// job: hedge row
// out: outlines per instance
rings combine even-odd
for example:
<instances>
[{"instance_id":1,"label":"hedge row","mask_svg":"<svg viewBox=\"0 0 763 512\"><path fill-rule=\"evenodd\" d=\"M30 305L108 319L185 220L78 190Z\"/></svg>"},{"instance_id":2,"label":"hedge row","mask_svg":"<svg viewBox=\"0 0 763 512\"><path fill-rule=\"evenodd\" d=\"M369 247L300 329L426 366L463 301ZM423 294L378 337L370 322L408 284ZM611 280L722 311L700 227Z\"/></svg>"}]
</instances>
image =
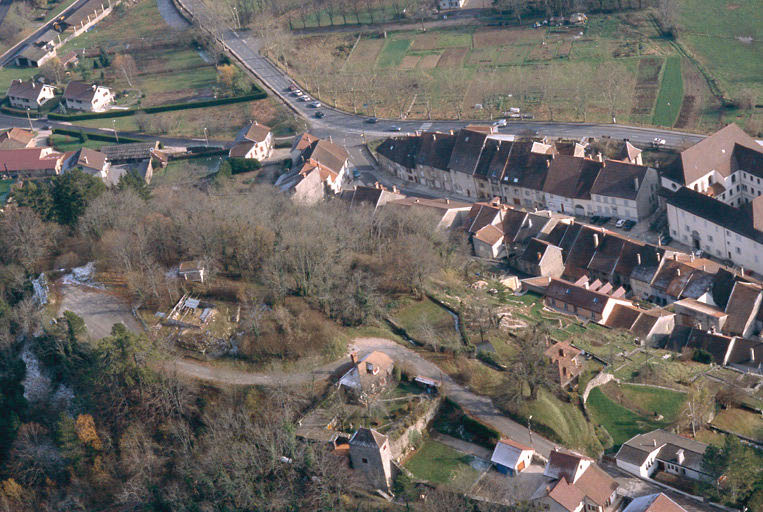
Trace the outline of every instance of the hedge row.
<instances>
[{"instance_id":1,"label":"hedge row","mask_svg":"<svg viewBox=\"0 0 763 512\"><path fill-rule=\"evenodd\" d=\"M256 92L246 95L227 98L220 98L209 100L164 105L142 108L134 108L125 110L111 111L96 113L67 114L51 113L48 115L49 119L70 121L124 117L130 116L140 113L145 113L149 114L165 112L200 108L245 102L267 98L267 95L264 91L258 90Z\"/></svg>"},{"instance_id":2,"label":"hedge row","mask_svg":"<svg viewBox=\"0 0 763 512\"><path fill-rule=\"evenodd\" d=\"M85 140L93 140L107 142L112 142L116 143L116 137L111 135L96 133L90 133L72 129L65 129L55 128L51 131L55 134L65 135L77 138L82 138L83 136ZM121 136L120 135L119 140L120 143L135 143L146 142L145 140Z\"/></svg>"}]
</instances>

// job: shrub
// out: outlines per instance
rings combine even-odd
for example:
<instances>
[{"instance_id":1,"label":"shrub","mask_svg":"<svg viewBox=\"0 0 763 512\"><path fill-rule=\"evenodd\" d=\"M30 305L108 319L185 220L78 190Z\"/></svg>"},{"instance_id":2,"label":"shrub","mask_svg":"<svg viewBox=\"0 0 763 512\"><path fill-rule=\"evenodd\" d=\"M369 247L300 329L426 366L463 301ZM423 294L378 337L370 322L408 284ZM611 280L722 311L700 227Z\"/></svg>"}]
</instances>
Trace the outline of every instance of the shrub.
<instances>
[{"instance_id":1,"label":"shrub","mask_svg":"<svg viewBox=\"0 0 763 512\"><path fill-rule=\"evenodd\" d=\"M231 173L235 175L241 173L248 172L260 169L262 165L259 161L255 159L233 158L229 158L227 161L230 167Z\"/></svg>"},{"instance_id":2,"label":"shrub","mask_svg":"<svg viewBox=\"0 0 763 512\"><path fill-rule=\"evenodd\" d=\"M712 355L707 351L698 347L694 352L692 356L692 360L698 362L706 364L710 364L712 361Z\"/></svg>"}]
</instances>

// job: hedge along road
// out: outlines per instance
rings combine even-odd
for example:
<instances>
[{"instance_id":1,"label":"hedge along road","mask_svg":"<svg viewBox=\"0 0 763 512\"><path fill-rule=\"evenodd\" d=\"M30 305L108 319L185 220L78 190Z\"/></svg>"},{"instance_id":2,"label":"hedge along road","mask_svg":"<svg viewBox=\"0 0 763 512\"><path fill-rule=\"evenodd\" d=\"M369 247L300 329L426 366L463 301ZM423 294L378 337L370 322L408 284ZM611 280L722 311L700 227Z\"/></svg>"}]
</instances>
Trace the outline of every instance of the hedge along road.
<instances>
[{"instance_id":1,"label":"hedge along road","mask_svg":"<svg viewBox=\"0 0 763 512\"><path fill-rule=\"evenodd\" d=\"M362 357L373 351L380 351L385 353L398 363L403 361L414 368L417 374L441 381L446 395L478 420L496 429L503 436L532 447L546 458L556 445L535 432L531 436L527 428L501 414L489 398L473 393L443 373L438 366L424 358L414 350L384 338L357 338L352 341L350 350L357 350ZM285 372L269 373L247 372L215 367L211 365L188 359L181 359L163 362L164 371L175 372L179 375L217 384L240 386L253 385L272 386L295 385L305 385L317 380L327 379L349 361L345 358L319 367L309 372L283 373Z\"/></svg>"}]
</instances>

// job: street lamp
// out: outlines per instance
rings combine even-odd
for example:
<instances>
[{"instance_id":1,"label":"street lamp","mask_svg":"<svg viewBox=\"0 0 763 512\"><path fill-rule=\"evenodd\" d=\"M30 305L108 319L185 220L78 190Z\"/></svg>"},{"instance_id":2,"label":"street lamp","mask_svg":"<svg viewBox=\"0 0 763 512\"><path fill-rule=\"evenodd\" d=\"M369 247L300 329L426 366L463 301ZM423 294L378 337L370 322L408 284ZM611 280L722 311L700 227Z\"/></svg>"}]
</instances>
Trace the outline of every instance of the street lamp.
<instances>
[{"instance_id":1,"label":"street lamp","mask_svg":"<svg viewBox=\"0 0 763 512\"><path fill-rule=\"evenodd\" d=\"M533 417L531 414L528 418L528 428L530 440L531 448L535 449L534 448L532 433L531 426L531 421Z\"/></svg>"},{"instance_id":2,"label":"street lamp","mask_svg":"<svg viewBox=\"0 0 763 512\"><path fill-rule=\"evenodd\" d=\"M34 131L31 119L30 112L30 108L28 107L26 108L28 120L30 128L30 131Z\"/></svg>"},{"instance_id":3,"label":"street lamp","mask_svg":"<svg viewBox=\"0 0 763 512\"><path fill-rule=\"evenodd\" d=\"M207 148L209 144L208 139L208 132L206 127L203 128L204 132L206 144L206 146Z\"/></svg>"},{"instance_id":4,"label":"street lamp","mask_svg":"<svg viewBox=\"0 0 763 512\"><path fill-rule=\"evenodd\" d=\"M113 129L115 135L116 143L119 144L118 133L116 127L116 120L114 119L112 119Z\"/></svg>"}]
</instances>

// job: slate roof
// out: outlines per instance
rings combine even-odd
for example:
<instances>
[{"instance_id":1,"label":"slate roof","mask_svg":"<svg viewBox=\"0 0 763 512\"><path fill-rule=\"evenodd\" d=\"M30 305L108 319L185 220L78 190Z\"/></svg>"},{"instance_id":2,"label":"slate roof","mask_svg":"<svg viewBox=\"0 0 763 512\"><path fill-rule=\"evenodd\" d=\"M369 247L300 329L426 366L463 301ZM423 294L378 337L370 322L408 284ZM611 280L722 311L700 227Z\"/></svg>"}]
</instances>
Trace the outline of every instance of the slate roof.
<instances>
[{"instance_id":1,"label":"slate roof","mask_svg":"<svg viewBox=\"0 0 763 512\"><path fill-rule=\"evenodd\" d=\"M443 170L447 170L453 149L456 143L456 136L452 134L429 132L424 132L420 138L420 147L415 159L417 165L427 166Z\"/></svg>"},{"instance_id":2,"label":"slate roof","mask_svg":"<svg viewBox=\"0 0 763 512\"><path fill-rule=\"evenodd\" d=\"M546 291L547 297L591 311L601 313L604 309L610 297L604 294L592 291L580 286L576 286L571 282L556 279L552 279Z\"/></svg>"},{"instance_id":3,"label":"slate roof","mask_svg":"<svg viewBox=\"0 0 763 512\"><path fill-rule=\"evenodd\" d=\"M410 136L398 138L389 138L382 142L376 151L383 156L396 163L408 169L415 168L416 157L421 141L420 137Z\"/></svg>"},{"instance_id":4,"label":"slate roof","mask_svg":"<svg viewBox=\"0 0 763 512\"><path fill-rule=\"evenodd\" d=\"M551 157L546 155L539 155L531 152L533 143L530 141L515 141L511 145L502 181L510 185L535 190L542 190L548 174L549 164Z\"/></svg>"},{"instance_id":5,"label":"slate roof","mask_svg":"<svg viewBox=\"0 0 763 512\"><path fill-rule=\"evenodd\" d=\"M602 162L586 159L560 155L553 159L549 168L543 188L544 192L568 198L585 199L590 199L592 187L603 166Z\"/></svg>"},{"instance_id":6,"label":"slate roof","mask_svg":"<svg viewBox=\"0 0 763 512\"><path fill-rule=\"evenodd\" d=\"M448 164L448 168L455 171L470 175L474 173L487 137L485 133L474 131L467 129L463 129L458 132L455 145Z\"/></svg>"},{"instance_id":7,"label":"slate roof","mask_svg":"<svg viewBox=\"0 0 763 512\"><path fill-rule=\"evenodd\" d=\"M45 84L33 81L29 81L25 82L21 80L13 80L7 92L7 96L11 96L26 99L32 101L36 101L38 98Z\"/></svg>"},{"instance_id":8,"label":"slate roof","mask_svg":"<svg viewBox=\"0 0 763 512\"><path fill-rule=\"evenodd\" d=\"M645 166L631 164L614 160L606 160L603 167L596 178L591 189L591 193L604 196L635 200L639 190L644 181L649 168ZM636 179L638 182L638 189L636 186Z\"/></svg>"},{"instance_id":9,"label":"slate roof","mask_svg":"<svg viewBox=\"0 0 763 512\"><path fill-rule=\"evenodd\" d=\"M373 429L365 428L359 428L352 436L349 442L350 446L358 446L379 448L387 441L388 437Z\"/></svg>"},{"instance_id":10,"label":"slate roof","mask_svg":"<svg viewBox=\"0 0 763 512\"><path fill-rule=\"evenodd\" d=\"M498 154L501 141L493 139L487 139L481 152L476 166L474 172L474 176L485 179L490 179L491 171L491 166L496 155Z\"/></svg>"},{"instance_id":11,"label":"slate roof","mask_svg":"<svg viewBox=\"0 0 763 512\"><path fill-rule=\"evenodd\" d=\"M523 261L529 264L535 265L539 264L546 251L551 244L546 241L540 240L536 238L532 238L527 243L523 252L519 255L518 260Z\"/></svg>"},{"instance_id":12,"label":"slate roof","mask_svg":"<svg viewBox=\"0 0 763 512\"><path fill-rule=\"evenodd\" d=\"M683 449L686 457L686 462L700 460L708 445L697 441L685 438L658 428L657 430L635 436L624 443L616 455L616 459L631 463L640 466L645 462L649 454L658 448L663 447L658 454L658 458L669 461L674 459L678 449ZM685 463L686 467L693 467Z\"/></svg>"},{"instance_id":13,"label":"slate roof","mask_svg":"<svg viewBox=\"0 0 763 512\"><path fill-rule=\"evenodd\" d=\"M722 268L715 274L712 285L712 294L713 300L718 306L720 308L725 310L727 304L734 286L736 282L736 278L735 274L723 268Z\"/></svg>"},{"instance_id":14,"label":"slate roof","mask_svg":"<svg viewBox=\"0 0 763 512\"><path fill-rule=\"evenodd\" d=\"M496 217L501 214L502 208L501 206L495 206L484 203L475 203L467 216L467 231L472 234L475 233L487 225L493 223Z\"/></svg>"},{"instance_id":15,"label":"slate roof","mask_svg":"<svg viewBox=\"0 0 763 512\"><path fill-rule=\"evenodd\" d=\"M67 85L63 94L63 98L87 102L91 102L95 94L97 87L96 85L80 81L70 81Z\"/></svg>"},{"instance_id":16,"label":"slate roof","mask_svg":"<svg viewBox=\"0 0 763 512\"><path fill-rule=\"evenodd\" d=\"M516 241L525 224L528 214L519 210L509 209L504 214L502 225L503 232L508 240L513 242Z\"/></svg>"},{"instance_id":17,"label":"slate roof","mask_svg":"<svg viewBox=\"0 0 763 512\"><path fill-rule=\"evenodd\" d=\"M620 260L621 255L626 242L623 238L608 234L600 238L600 243L588 266L588 270L599 272L603 274L609 275L613 274L617 265Z\"/></svg>"}]
</instances>

